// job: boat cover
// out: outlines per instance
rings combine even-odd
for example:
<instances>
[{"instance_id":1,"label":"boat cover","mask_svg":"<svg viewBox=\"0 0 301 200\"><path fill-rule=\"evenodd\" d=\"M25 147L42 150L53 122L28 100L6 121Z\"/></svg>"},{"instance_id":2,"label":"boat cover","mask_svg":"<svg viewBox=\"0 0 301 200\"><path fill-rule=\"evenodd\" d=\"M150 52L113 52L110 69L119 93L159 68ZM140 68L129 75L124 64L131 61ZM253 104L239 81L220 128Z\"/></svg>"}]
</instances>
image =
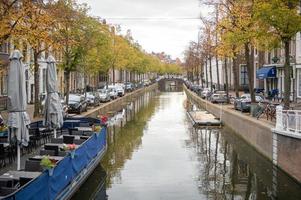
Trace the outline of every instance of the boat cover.
<instances>
[{"instance_id":1,"label":"boat cover","mask_svg":"<svg viewBox=\"0 0 301 200\"><path fill-rule=\"evenodd\" d=\"M70 153L53 168L52 174L47 170L43 171L43 173L37 178L33 180L23 188L5 199L30 200L51 200L55 199L78 174L87 166L88 166L92 159L96 157L98 153L103 152L106 148L106 127L102 127L101 131L92 135L89 139L71 153Z\"/></svg>"}]
</instances>

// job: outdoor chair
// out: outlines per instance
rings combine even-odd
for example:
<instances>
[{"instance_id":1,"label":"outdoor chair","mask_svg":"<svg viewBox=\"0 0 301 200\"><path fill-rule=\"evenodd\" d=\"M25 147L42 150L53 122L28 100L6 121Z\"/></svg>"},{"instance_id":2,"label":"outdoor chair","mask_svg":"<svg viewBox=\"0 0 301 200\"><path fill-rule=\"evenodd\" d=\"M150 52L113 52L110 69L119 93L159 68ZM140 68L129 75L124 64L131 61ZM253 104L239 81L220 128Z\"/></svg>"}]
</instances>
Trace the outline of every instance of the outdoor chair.
<instances>
[{"instance_id":1,"label":"outdoor chair","mask_svg":"<svg viewBox=\"0 0 301 200\"><path fill-rule=\"evenodd\" d=\"M81 136L80 139L86 140L90 137L87 136Z\"/></svg>"},{"instance_id":2,"label":"outdoor chair","mask_svg":"<svg viewBox=\"0 0 301 200\"><path fill-rule=\"evenodd\" d=\"M6 178L4 179L0 179L0 187L13 187L14 185L14 179Z\"/></svg>"},{"instance_id":3,"label":"outdoor chair","mask_svg":"<svg viewBox=\"0 0 301 200\"><path fill-rule=\"evenodd\" d=\"M43 170L40 164L40 161L32 160L26 160L25 165L25 171L36 172L42 172Z\"/></svg>"},{"instance_id":4,"label":"outdoor chair","mask_svg":"<svg viewBox=\"0 0 301 200\"><path fill-rule=\"evenodd\" d=\"M7 152L6 152L3 144L0 144L0 159L2 163L2 167L6 165L6 159L5 161L7 154Z\"/></svg>"},{"instance_id":5,"label":"outdoor chair","mask_svg":"<svg viewBox=\"0 0 301 200\"><path fill-rule=\"evenodd\" d=\"M70 135L75 135L80 136L84 134L84 132L83 131L73 130L72 131Z\"/></svg>"},{"instance_id":6,"label":"outdoor chair","mask_svg":"<svg viewBox=\"0 0 301 200\"><path fill-rule=\"evenodd\" d=\"M41 140L42 138L38 128L29 128L30 141L31 139L34 143L34 147L36 148L39 144L40 147L41 143Z\"/></svg>"},{"instance_id":7,"label":"outdoor chair","mask_svg":"<svg viewBox=\"0 0 301 200\"><path fill-rule=\"evenodd\" d=\"M55 152L55 156L57 156L59 151L59 146L53 145L44 145L44 149L47 150L51 150Z\"/></svg>"},{"instance_id":8,"label":"outdoor chair","mask_svg":"<svg viewBox=\"0 0 301 200\"><path fill-rule=\"evenodd\" d=\"M55 156L55 151L53 150L49 150L41 149L40 151L40 155L44 155Z\"/></svg>"},{"instance_id":9,"label":"outdoor chair","mask_svg":"<svg viewBox=\"0 0 301 200\"><path fill-rule=\"evenodd\" d=\"M69 135L73 135L71 134L75 131L78 131L78 129L76 128L70 128L68 129Z\"/></svg>"},{"instance_id":10,"label":"outdoor chair","mask_svg":"<svg viewBox=\"0 0 301 200\"><path fill-rule=\"evenodd\" d=\"M51 138L50 143L62 144L63 143L63 139L61 138Z\"/></svg>"},{"instance_id":11,"label":"outdoor chair","mask_svg":"<svg viewBox=\"0 0 301 200\"><path fill-rule=\"evenodd\" d=\"M17 189L18 188L4 187L0 187L0 196L6 196L16 191Z\"/></svg>"},{"instance_id":12,"label":"outdoor chair","mask_svg":"<svg viewBox=\"0 0 301 200\"><path fill-rule=\"evenodd\" d=\"M79 127L90 127L90 124L87 122L83 123L79 123Z\"/></svg>"},{"instance_id":13,"label":"outdoor chair","mask_svg":"<svg viewBox=\"0 0 301 200\"><path fill-rule=\"evenodd\" d=\"M86 141L83 139L75 139L74 142L74 144L79 145L80 145L84 142Z\"/></svg>"},{"instance_id":14,"label":"outdoor chair","mask_svg":"<svg viewBox=\"0 0 301 200\"><path fill-rule=\"evenodd\" d=\"M91 131L87 131L83 134L86 136L91 136L95 133Z\"/></svg>"},{"instance_id":15,"label":"outdoor chair","mask_svg":"<svg viewBox=\"0 0 301 200\"><path fill-rule=\"evenodd\" d=\"M64 135L63 138L63 143L68 144L73 144L74 142L74 136L72 136Z\"/></svg>"},{"instance_id":16,"label":"outdoor chair","mask_svg":"<svg viewBox=\"0 0 301 200\"><path fill-rule=\"evenodd\" d=\"M19 181L20 187L24 186L25 185L32 180L32 178L24 177L20 177Z\"/></svg>"}]
</instances>

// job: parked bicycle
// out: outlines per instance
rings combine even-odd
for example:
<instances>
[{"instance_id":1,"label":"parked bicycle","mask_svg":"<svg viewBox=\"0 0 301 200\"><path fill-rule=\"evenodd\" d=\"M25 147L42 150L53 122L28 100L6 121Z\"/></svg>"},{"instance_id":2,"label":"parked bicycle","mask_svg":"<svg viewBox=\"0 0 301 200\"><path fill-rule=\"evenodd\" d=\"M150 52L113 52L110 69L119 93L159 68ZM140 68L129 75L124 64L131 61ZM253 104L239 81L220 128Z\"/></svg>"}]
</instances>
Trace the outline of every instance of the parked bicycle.
<instances>
[{"instance_id":1,"label":"parked bicycle","mask_svg":"<svg viewBox=\"0 0 301 200\"><path fill-rule=\"evenodd\" d=\"M274 118L276 121L276 105L275 105L271 103L267 103L259 102L258 105L259 107L257 113L256 112L255 116L258 120L262 115L265 115L268 121L270 118L271 122Z\"/></svg>"}]
</instances>

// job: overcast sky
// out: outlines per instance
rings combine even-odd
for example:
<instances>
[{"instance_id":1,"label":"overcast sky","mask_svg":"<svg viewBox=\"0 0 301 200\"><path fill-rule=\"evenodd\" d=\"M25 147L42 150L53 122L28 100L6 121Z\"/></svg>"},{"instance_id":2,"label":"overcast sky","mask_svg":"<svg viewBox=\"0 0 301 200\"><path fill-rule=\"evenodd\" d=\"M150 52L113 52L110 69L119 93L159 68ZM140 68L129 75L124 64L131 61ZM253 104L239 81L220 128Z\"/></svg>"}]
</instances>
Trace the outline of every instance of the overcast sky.
<instances>
[{"instance_id":1,"label":"overcast sky","mask_svg":"<svg viewBox=\"0 0 301 200\"><path fill-rule=\"evenodd\" d=\"M121 25L122 30L124 33L128 29L130 29L135 40L139 42L146 51L162 52L163 51L173 56L173 58L178 57L183 58L183 52L191 40L197 40L197 36L201 23L199 19L201 8L198 0L79 0L80 3L87 3L91 8L90 15L97 16L107 19L108 23Z\"/></svg>"}]
</instances>

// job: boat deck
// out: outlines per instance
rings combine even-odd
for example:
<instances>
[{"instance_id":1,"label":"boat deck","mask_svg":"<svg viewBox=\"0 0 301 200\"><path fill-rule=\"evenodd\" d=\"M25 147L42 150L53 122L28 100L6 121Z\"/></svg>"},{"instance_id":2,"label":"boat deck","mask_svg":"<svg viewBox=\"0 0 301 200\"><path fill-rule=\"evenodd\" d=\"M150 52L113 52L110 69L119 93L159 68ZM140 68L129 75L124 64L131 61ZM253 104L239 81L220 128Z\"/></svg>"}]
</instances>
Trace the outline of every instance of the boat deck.
<instances>
[{"instance_id":1,"label":"boat deck","mask_svg":"<svg viewBox=\"0 0 301 200\"><path fill-rule=\"evenodd\" d=\"M213 115L209 113L206 111L196 110L198 111L191 111L187 112L187 113L193 124L193 126L212 126L216 127L217 126L221 126L222 124L222 122L217 118Z\"/></svg>"}]
</instances>

